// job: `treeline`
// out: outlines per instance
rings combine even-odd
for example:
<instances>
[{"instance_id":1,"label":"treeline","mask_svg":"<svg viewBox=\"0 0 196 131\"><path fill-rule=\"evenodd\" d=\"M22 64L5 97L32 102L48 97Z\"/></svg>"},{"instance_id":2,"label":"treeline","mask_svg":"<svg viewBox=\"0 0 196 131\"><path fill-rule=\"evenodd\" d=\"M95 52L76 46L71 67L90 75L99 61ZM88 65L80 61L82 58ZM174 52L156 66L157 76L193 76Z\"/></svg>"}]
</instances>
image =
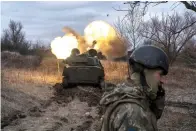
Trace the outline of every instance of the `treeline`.
<instances>
[{"instance_id":1,"label":"treeline","mask_svg":"<svg viewBox=\"0 0 196 131\"><path fill-rule=\"evenodd\" d=\"M7 29L4 29L1 38L1 51L19 52L22 55L35 55L41 57L39 58L43 58L49 49L49 45L44 45L44 43L40 40L35 41L37 42L32 42L31 40L27 40L26 35L25 37L25 32L23 30L23 26L21 22L17 22L12 20L11 19Z\"/></svg>"},{"instance_id":2,"label":"treeline","mask_svg":"<svg viewBox=\"0 0 196 131\"><path fill-rule=\"evenodd\" d=\"M131 8L126 9L127 13L122 19L119 18L115 25L116 28L122 37L126 38L130 42L129 45L131 48L133 50L139 46L143 45L154 45L158 46L164 50L168 54L170 64L173 64L177 62L185 63L189 65L196 65L196 17L195 12L191 11L186 11L183 13L174 12L172 13L164 13L157 15L153 16L149 16L149 20L144 20L144 15L145 17L147 11L143 9L140 5L134 7L134 2L129 2L125 3ZM119 11L125 11L123 10L116 10Z\"/></svg>"}]
</instances>

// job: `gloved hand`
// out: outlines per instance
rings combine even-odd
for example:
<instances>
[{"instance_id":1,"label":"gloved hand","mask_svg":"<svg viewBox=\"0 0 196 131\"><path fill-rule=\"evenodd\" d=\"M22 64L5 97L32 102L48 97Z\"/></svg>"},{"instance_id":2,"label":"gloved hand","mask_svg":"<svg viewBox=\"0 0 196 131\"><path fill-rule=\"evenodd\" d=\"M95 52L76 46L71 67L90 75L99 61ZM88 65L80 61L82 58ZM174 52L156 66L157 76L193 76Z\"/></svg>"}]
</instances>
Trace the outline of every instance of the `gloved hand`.
<instances>
[{"instance_id":1,"label":"gloved hand","mask_svg":"<svg viewBox=\"0 0 196 131\"><path fill-rule=\"evenodd\" d=\"M152 101L151 102L150 108L154 114L155 114L157 119L159 119L161 116L165 106L165 92L164 88L163 88L160 86L159 86L156 99Z\"/></svg>"}]
</instances>

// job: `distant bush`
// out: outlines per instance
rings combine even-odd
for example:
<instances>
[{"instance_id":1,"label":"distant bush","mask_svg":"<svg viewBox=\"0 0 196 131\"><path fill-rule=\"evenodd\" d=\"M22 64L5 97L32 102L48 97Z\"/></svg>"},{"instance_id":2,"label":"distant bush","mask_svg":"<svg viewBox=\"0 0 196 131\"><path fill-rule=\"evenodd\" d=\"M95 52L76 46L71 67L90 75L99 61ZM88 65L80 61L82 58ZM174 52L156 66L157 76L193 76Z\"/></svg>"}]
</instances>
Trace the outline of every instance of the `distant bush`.
<instances>
[{"instance_id":1,"label":"distant bush","mask_svg":"<svg viewBox=\"0 0 196 131\"><path fill-rule=\"evenodd\" d=\"M34 69L38 67L41 63L42 60L41 57L37 56L27 55L26 56L22 55L21 54L17 52L3 51L1 53L1 66L3 67L7 67L22 68L29 68Z\"/></svg>"},{"instance_id":2,"label":"distant bush","mask_svg":"<svg viewBox=\"0 0 196 131\"><path fill-rule=\"evenodd\" d=\"M8 51L10 53L6 53L4 52L3 55L7 54L6 55L5 57L11 56L9 55L12 54L12 58L15 57L16 58L20 58L17 56L26 55L32 55L37 57L38 59L39 57L39 61L43 59L46 48L46 46L44 46L43 42L38 40L34 43L31 41L26 40L26 37L24 32L22 31L23 27L22 23L21 22L17 22L12 20L11 19L8 27L9 27L8 29L4 29L1 38L1 50L4 51ZM13 55L14 53L16 55L14 56Z\"/></svg>"},{"instance_id":3,"label":"distant bush","mask_svg":"<svg viewBox=\"0 0 196 131\"><path fill-rule=\"evenodd\" d=\"M186 65L186 66L191 67L196 67L196 40L194 39L191 40L187 42L187 43L180 54L178 58L178 62L179 62Z\"/></svg>"},{"instance_id":4,"label":"distant bush","mask_svg":"<svg viewBox=\"0 0 196 131\"><path fill-rule=\"evenodd\" d=\"M31 42L26 40L25 35L26 34L22 31L23 27L24 26L20 23L22 22L16 22L12 20L10 20L9 27L8 29L3 30L3 32L1 38L1 49L2 51L6 50L10 51L19 52L19 53L24 55L28 54L29 50L31 46Z\"/></svg>"}]
</instances>

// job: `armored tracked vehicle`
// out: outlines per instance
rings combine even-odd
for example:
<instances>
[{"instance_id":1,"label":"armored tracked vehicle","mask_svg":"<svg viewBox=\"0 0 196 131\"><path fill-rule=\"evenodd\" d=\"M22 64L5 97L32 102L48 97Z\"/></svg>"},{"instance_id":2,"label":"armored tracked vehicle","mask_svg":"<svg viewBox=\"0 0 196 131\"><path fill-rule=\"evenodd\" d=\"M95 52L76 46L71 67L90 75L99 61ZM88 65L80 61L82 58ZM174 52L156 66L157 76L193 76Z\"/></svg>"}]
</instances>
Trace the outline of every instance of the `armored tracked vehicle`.
<instances>
[{"instance_id":1,"label":"armored tracked vehicle","mask_svg":"<svg viewBox=\"0 0 196 131\"><path fill-rule=\"evenodd\" d=\"M96 56L96 50L92 49L87 52L79 55L72 55L65 60L64 62L65 66L63 72L63 78L62 83L64 88L67 88L74 85L74 86L79 85L91 85L102 88L105 88L105 83L104 78L105 74L104 73L104 69L100 61ZM75 50L74 48L73 50Z\"/></svg>"}]
</instances>

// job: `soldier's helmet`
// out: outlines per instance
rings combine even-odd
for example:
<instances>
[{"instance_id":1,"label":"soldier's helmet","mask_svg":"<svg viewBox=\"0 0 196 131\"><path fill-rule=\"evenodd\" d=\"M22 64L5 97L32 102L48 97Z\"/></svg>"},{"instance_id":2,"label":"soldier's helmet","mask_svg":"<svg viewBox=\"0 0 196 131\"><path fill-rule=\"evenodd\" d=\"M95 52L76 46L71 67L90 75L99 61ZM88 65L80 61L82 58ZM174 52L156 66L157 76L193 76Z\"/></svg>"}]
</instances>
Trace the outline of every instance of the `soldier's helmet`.
<instances>
[{"instance_id":1,"label":"soldier's helmet","mask_svg":"<svg viewBox=\"0 0 196 131\"><path fill-rule=\"evenodd\" d=\"M71 55L74 56L81 54L80 53L79 49L75 48L73 50L72 48Z\"/></svg>"},{"instance_id":2,"label":"soldier's helmet","mask_svg":"<svg viewBox=\"0 0 196 131\"><path fill-rule=\"evenodd\" d=\"M97 56L97 51L94 49L90 49L88 52L91 57Z\"/></svg>"},{"instance_id":3,"label":"soldier's helmet","mask_svg":"<svg viewBox=\"0 0 196 131\"><path fill-rule=\"evenodd\" d=\"M135 63L138 63L142 65L146 68L150 68L151 69L156 68L160 68L164 71L163 74L166 75L167 75L169 67L168 57L165 52L161 49L155 46L149 45L144 45L146 46L142 46L136 49L135 50L131 55L129 58L129 64L132 65Z\"/></svg>"}]
</instances>

